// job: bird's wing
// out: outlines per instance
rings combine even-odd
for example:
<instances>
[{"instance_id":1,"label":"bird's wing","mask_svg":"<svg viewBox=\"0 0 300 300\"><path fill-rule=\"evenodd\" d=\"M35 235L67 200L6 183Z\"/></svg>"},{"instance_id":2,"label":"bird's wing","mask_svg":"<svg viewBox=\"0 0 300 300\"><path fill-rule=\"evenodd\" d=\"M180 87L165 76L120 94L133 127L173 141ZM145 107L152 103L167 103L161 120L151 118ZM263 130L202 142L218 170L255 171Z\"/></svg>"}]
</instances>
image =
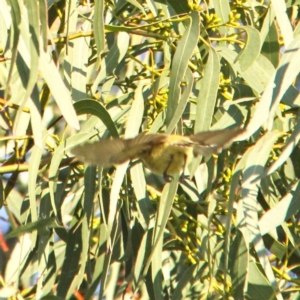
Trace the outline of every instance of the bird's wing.
<instances>
[{"instance_id":1,"label":"bird's wing","mask_svg":"<svg viewBox=\"0 0 300 300\"><path fill-rule=\"evenodd\" d=\"M97 165L103 167L109 167L109 166L121 164L129 160L135 159L140 157L145 154L150 153L152 148L155 144L160 143L165 139L165 135L161 134L151 134L147 135L141 134L135 138L131 139L122 139L118 138L110 139L105 139L92 143L88 143L74 147L71 151L71 153L77 156L81 160L88 164L93 165Z\"/></svg>"},{"instance_id":2,"label":"bird's wing","mask_svg":"<svg viewBox=\"0 0 300 300\"><path fill-rule=\"evenodd\" d=\"M103 167L107 167L123 163L129 160L140 158L151 154L153 147L158 146L165 143L168 146L188 147L193 146L193 152L194 156L202 155L207 156L213 153L218 153L221 149L230 145L237 136L241 134L244 130L237 128L235 129L231 129L212 131L202 132L188 137L184 137L176 135L154 134L139 134L136 138L128 139L122 139L118 138L112 139L105 139L92 143L88 143L74 147L71 152L84 162L91 165L97 165Z\"/></svg>"},{"instance_id":3,"label":"bird's wing","mask_svg":"<svg viewBox=\"0 0 300 300\"><path fill-rule=\"evenodd\" d=\"M97 165L103 167L108 167L114 164L113 158L118 156L118 154L123 152L126 148L126 144L123 139L115 138L113 139L106 139L100 140L96 142L91 143L87 143L74 147L70 152L78 157L78 159L90 165Z\"/></svg>"},{"instance_id":4,"label":"bird's wing","mask_svg":"<svg viewBox=\"0 0 300 300\"><path fill-rule=\"evenodd\" d=\"M229 147L234 140L240 135L241 135L244 130L239 128L235 128L231 129L219 130L213 131L201 132L197 134L189 136L190 140L194 142L193 152L194 156L202 155L204 156L208 156L214 153L218 153L224 148Z\"/></svg>"}]
</instances>

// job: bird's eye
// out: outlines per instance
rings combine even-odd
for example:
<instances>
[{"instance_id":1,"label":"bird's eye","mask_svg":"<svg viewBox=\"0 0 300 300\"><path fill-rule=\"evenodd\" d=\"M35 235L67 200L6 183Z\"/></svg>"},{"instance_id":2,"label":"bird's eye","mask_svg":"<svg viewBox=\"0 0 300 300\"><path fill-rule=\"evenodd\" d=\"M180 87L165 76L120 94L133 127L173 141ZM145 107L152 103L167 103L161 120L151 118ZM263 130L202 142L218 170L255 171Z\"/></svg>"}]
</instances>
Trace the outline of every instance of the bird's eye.
<instances>
[{"instance_id":1,"label":"bird's eye","mask_svg":"<svg viewBox=\"0 0 300 300\"><path fill-rule=\"evenodd\" d=\"M139 155L147 155L145 154L150 155L151 151L152 150L146 149L141 149L139 153Z\"/></svg>"}]
</instances>

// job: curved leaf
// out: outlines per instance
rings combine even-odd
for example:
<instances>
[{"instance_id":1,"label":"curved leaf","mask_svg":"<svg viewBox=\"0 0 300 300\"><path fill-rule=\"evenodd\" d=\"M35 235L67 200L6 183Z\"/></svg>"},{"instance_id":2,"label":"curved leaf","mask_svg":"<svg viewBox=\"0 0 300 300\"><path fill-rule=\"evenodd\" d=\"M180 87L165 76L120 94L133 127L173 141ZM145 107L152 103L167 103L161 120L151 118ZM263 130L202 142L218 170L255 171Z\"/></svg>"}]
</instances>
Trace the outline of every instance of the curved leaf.
<instances>
[{"instance_id":1,"label":"curved leaf","mask_svg":"<svg viewBox=\"0 0 300 300\"><path fill-rule=\"evenodd\" d=\"M110 115L104 107L98 102L94 100L84 99L86 100L77 101L74 105L75 110L78 115L86 114L90 114L94 115L100 119L106 126L107 128L110 132L113 137L117 137L119 136L114 123Z\"/></svg>"},{"instance_id":2,"label":"curved leaf","mask_svg":"<svg viewBox=\"0 0 300 300\"><path fill-rule=\"evenodd\" d=\"M235 64L238 60L242 71L246 70L254 63L258 56L260 52L261 48L261 40L259 32L254 28L250 26L245 26L242 28L246 31L247 35L245 46L236 58L234 62Z\"/></svg>"}]
</instances>

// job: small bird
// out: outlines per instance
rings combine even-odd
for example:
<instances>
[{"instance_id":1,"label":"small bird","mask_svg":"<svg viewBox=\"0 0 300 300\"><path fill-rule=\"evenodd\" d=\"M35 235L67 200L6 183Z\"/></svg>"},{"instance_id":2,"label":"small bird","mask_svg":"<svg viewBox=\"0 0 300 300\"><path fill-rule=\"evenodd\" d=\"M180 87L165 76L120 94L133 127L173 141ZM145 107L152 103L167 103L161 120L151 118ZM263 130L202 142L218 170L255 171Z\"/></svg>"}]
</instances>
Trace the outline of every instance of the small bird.
<instances>
[{"instance_id":1,"label":"small bird","mask_svg":"<svg viewBox=\"0 0 300 300\"><path fill-rule=\"evenodd\" d=\"M161 134L139 134L136 138L126 139L117 138L109 139L104 139L92 143L88 143L74 147L71 152L84 162L90 165L96 165L104 168L124 163L129 160L140 159L149 170L159 175L163 175L164 179L169 182L173 179L172 175L184 171L190 161L195 157L200 155L204 156L208 156L214 153L218 153L224 148L229 146L243 131L243 129L237 128L202 132L188 136Z\"/></svg>"}]
</instances>

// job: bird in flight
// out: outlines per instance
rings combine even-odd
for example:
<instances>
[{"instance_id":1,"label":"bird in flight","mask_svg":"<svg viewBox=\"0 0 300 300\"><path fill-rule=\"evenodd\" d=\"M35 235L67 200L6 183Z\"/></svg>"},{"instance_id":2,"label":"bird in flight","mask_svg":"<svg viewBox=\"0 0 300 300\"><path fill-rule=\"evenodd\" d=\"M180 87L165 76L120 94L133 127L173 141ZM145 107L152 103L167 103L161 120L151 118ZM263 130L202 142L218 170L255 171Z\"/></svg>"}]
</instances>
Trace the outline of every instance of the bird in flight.
<instances>
[{"instance_id":1,"label":"bird in flight","mask_svg":"<svg viewBox=\"0 0 300 300\"><path fill-rule=\"evenodd\" d=\"M162 175L167 182L172 180L172 175L184 171L188 164L194 158L198 156L208 156L214 153L219 153L223 148L227 147L245 130L238 128L201 132L188 136L162 134L158 133L154 134L139 134L137 137L128 139L115 138L109 139L103 139L92 143L88 143L74 147L71 151L80 160L89 165L96 165L104 168L124 163L129 160L140 159L148 169L157 174Z\"/></svg>"}]
</instances>

